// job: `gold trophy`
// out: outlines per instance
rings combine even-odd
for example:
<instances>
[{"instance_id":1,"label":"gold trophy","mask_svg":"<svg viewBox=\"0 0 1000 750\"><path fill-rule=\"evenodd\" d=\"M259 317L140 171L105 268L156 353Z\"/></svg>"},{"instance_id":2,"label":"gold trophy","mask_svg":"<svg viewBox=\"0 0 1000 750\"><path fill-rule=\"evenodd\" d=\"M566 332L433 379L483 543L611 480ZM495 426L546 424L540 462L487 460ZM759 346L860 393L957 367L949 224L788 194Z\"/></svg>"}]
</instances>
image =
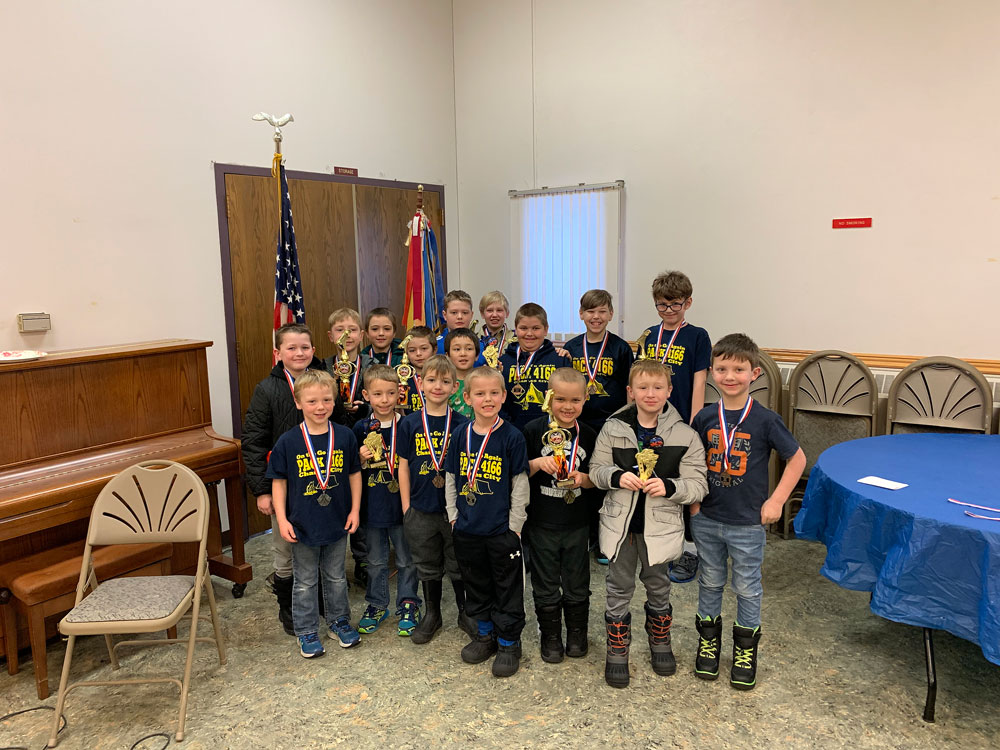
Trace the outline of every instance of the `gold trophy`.
<instances>
[{"instance_id":1,"label":"gold trophy","mask_svg":"<svg viewBox=\"0 0 1000 750\"><path fill-rule=\"evenodd\" d=\"M334 374L340 379L339 390L342 401L348 405L352 403L354 394L351 393L351 385L350 380L356 369L356 363L349 361L348 355L345 346L346 340L349 335L349 331L344 331L336 343L340 350L340 354L333 366Z\"/></svg>"},{"instance_id":2,"label":"gold trophy","mask_svg":"<svg viewBox=\"0 0 1000 750\"><path fill-rule=\"evenodd\" d=\"M408 335L400 342L399 347L402 352L402 358L400 364L394 367L396 373L399 378L401 385L405 384L416 372L414 367L409 364L409 359L406 350L406 346L413 335Z\"/></svg>"},{"instance_id":3,"label":"gold trophy","mask_svg":"<svg viewBox=\"0 0 1000 750\"><path fill-rule=\"evenodd\" d=\"M372 458L366 463L367 468L373 469L386 467L387 463L383 458L383 451L384 449L382 436L379 431L375 430L370 432L363 440L363 444L368 447L372 454Z\"/></svg>"},{"instance_id":4,"label":"gold trophy","mask_svg":"<svg viewBox=\"0 0 1000 750\"><path fill-rule=\"evenodd\" d=\"M646 338L651 334L651 329L645 329L637 341L637 354L636 361L647 358L645 347Z\"/></svg>"},{"instance_id":5,"label":"gold trophy","mask_svg":"<svg viewBox=\"0 0 1000 750\"><path fill-rule=\"evenodd\" d=\"M551 417L548 424L549 430L542 435L543 444L549 448L557 466L556 479L555 483L557 487L568 489L575 488L576 484L575 480L569 477L569 466L566 456L566 445L571 441L571 433L567 430L560 427L552 412L551 406L552 390L547 390L541 409Z\"/></svg>"},{"instance_id":6,"label":"gold trophy","mask_svg":"<svg viewBox=\"0 0 1000 750\"><path fill-rule=\"evenodd\" d=\"M480 321L473 319L469 325L468 328L472 333L478 335L477 330L478 325Z\"/></svg>"},{"instance_id":7,"label":"gold trophy","mask_svg":"<svg viewBox=\"0 0 1000 750\"><path fill-rule=\"evenodd\" d=\"M638 478L643 483L653 475L658 456L650 447L636 453L636 459L639 470Z\"/></svg>"}]
</instances>

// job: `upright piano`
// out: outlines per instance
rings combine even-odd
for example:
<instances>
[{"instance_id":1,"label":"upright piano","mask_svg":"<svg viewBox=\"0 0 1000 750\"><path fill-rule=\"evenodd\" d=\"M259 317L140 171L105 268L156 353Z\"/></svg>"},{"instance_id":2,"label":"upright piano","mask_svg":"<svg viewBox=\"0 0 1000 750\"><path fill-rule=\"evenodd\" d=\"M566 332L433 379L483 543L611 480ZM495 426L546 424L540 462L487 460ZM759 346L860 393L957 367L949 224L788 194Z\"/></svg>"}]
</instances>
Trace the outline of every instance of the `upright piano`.
<instances>
[{"instance_id":1,"label":"upright piano","mask_svg":"<svg viewBox=\"0 0 1000 750\"><path fill-rule=\"evenodd\" d=\"M35 361L0 363L0 563L84 538L92 505L105 483L124 468L143 460L170 459L191 467L208 486L212 508L208 545L210 574L233 581L233 596L241 596L253 573L244 556L244 502L239 441L219 435L212 430L206 354L210 341L175 339L154 342L56 352ZM198 545L175 545L171 568L175 573L194 572ZM225 483L232 555L224 555L216 485Z\"/></svg>"}]
</instances>

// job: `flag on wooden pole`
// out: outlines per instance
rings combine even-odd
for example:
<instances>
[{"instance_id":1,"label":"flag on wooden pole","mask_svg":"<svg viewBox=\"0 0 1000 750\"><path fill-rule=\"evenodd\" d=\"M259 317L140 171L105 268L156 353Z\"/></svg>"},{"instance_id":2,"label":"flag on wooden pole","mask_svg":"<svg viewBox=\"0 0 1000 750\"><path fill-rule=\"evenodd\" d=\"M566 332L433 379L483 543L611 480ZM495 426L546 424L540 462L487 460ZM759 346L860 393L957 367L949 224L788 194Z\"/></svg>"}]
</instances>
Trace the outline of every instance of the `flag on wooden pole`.
<instances>
[{"instance_id":1,"label":"flag on wooden pole","mask_svg":"<svg viewBox=\"0 0 1000 750\"><path fill-rule=\"evenodd\" d=\"M280 155L276 154L277 173L280 195L280 214L276 258L274 306L273 311L273 330L275 331L283 325L291 323L305 323L305 310L292 216L289 191L284 166L280 164Z\"/></svg>"},{"instance_id":2,"label":"flag on wooden pole","mask_svg":"<svg viewBox=\"0 0 1000 750\"><path fill-rule=\"evenodd\" d=\"M407 273L404 297L403 326L407 329L415 325L425 325L433 329L443 322L441 315L441 306L444 295L440 258L435 234L422 208L423 198L423 185L418 187L417 207L409 228Z\"/></svg>"}]
</instances>

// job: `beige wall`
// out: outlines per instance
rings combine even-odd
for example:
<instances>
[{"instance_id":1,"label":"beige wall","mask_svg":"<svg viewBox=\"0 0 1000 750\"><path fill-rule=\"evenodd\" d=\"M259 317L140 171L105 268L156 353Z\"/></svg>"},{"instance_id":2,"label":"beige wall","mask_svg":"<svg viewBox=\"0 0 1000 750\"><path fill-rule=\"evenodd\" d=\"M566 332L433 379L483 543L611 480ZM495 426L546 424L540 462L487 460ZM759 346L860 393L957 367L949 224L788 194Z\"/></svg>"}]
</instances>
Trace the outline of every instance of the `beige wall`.
<instances>
[{"instance_id":1,"label":"beige wall","mask_svg":"<svg viewBox=\"0 0 1000 750\"><path fill-rule=\"evenodd\" d=\"M454 205L455 167L451 0L424 0L417 13L406 0L296 0L292 2L174 0L166 4L103 0L96 2L13 2L0 5L0 25L5 32L0 51L0 139L4 153L4 179L0 189L0 219L5 230L0 320L0 348L58 349L172 337L207 338L217 343L208 353L215 428L229 435L231 427L213 161L269 166L272 148L269 126L249 120L255 111L293 112L297 121L286 128L285 151L288 168L323 172L334 165L358 167L362 176L445 183L447 204ZM49 311L54 327L48 335L21 335L16 331L17 312ZM330 311L311 306L312 321Z\"/></svg>"},{"instance_id":2,"label":"beige wall","mask_svg":"<svg viewBox=\"0 0 1000 750\"><path fill-rule=\"evenodd\" d=\"M509 280L496 260L510 249L506 190L625 179L627 199L625 299L618 304L631 338L656 319L648 293L650 275L667 268L685 269L695 284L695 301L689 319L707 327L713 337L743 329L766 346L915 354L942 354L1000 359L997 327L1000 281L1000 98L994 95L1000 85L1000 4L986 0L956 2L734 0L606 3L595 0L514 0L504 3L456 2L454 23L462 284L475 296ZM873 216L872 230L831 230L832 218Z\"/></svg>"}]
</instances>

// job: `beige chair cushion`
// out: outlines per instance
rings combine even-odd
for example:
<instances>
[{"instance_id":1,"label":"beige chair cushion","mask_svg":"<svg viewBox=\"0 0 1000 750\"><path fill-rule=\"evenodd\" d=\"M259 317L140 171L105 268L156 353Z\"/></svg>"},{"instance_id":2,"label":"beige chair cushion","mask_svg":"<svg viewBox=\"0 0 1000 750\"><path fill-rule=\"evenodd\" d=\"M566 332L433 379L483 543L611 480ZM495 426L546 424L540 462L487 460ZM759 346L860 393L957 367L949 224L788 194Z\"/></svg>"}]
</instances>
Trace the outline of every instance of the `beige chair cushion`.
<instances>
[{"instance_id":1,"label":"beige chair cushion","mask_svg":"<svg viewBox=\"0 0 1000 750\"><path fill-rule=\"evenodd\" d=\"M193 589L195 580L193 576L175 576L132 577L113 579L101 584L64 618L64 622L77 624L103 622L157 620L167 617L175 611Z\"/></svg>"}]
</instances>

